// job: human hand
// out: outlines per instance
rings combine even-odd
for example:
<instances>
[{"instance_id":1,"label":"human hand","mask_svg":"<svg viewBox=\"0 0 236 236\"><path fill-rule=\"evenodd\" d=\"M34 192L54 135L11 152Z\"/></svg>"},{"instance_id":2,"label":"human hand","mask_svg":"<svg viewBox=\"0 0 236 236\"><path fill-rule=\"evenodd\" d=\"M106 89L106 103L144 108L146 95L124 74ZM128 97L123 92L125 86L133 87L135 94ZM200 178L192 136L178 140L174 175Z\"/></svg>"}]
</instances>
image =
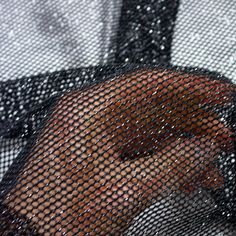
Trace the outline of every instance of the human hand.
<instances>
[{"instance_id":1,"label":"human hand","mask_svg":"<svg viewBox=\"0 0 236 236\"><path fill-rule=\"evenodd\" d=\"M232 149L234 134L214 110L218 106L226 106L230 104L235 86L221 81L211 80L204 76L191 75L169 70L156 69L152 70L139 70L93 86L82 91L72 91L62 96L58 101L35 144L27 156L26 163L21 172L16 186L11 190L4 202L14 211L26 216L38 230L39 233L60 235L64 233L68 235L116 235L122 234L127 228L134 217L147 207L156 202L168 191L183 191L188 194L196 188L216 189L223 186L223 178L219 170L214 163L222 150L228 151Z\"/></svg>"}]
</instances>

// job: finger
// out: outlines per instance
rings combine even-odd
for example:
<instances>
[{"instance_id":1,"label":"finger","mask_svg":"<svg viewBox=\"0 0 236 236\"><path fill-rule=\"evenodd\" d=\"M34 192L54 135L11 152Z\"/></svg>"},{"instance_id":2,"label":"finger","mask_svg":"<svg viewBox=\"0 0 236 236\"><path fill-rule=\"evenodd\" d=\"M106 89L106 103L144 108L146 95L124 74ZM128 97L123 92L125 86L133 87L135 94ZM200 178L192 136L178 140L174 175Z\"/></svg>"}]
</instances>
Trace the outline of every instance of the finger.
<instances>
[{"instance_id":1,"label":"finger","mask_svg":"<svg viewBox=\"0 0 236 236\"><path fill-rule=\"evenodd\" d=\"M192 111L189 109L189 113L185 111L182 112L186 113L184 115L179 112L177 107L177 111L173 112L173 116L166 119L175 126L177 130L181 131L184 133L186 132L194 135L199 137L202 136L207 136L210 141L216 140L221 149L225 151L232 151L234 146L235 135L233 131L222 121L219 118L214 112L208 111L200 108ZM185 109L185 104L179 109Z\"/></svg>"},{"instance_id":2,"label":"finger","mask_svg":"<svg viewBox=\"0 0 236 236\"><path fill-rule=\"evenodd\" d=\"M226 105L231 103L233 98L233 94L236 90L236 85L228 82L216 79L210 78L205 75L200 75L190 74L183 71L166 70L160 69L149 70L151 69L147 70L138 71L137 74L141 75L142 78L145 78L148 74L148 77L153 77L159 85L160 89L169 94L173 96L182 97L184 94L186 99L191 98L193 103L205 105L203 104L220 105ZM132 77L138 76L133 73Z\"/></svg>"},{"instance_id":3,"label":"finger","mask_svg":"<svg viewBox=\"0 0 236 236\"><path fill-rule=\"evenodd\" d=\"M126 150L126 154L121 155L131 156L136 154L130 152L135 149L137 153L148 153L150 149L155 145L157 149L162 148L165 136L174 135L180 135L180 133L188 133L206 135L210 134L213 138L216 136L220 144L225 151L231 150L234 138L233 133L229 127L221 121L219 115L213 110L217 107L213 105L226 101L231 102L235 89L235 85L220 81L207 79L208 77L192 75L185 73L168 70L154 69L153 71L147 70L143 70L134 72L96 86L83 93L82 100L86 100L87 104L91 96L97 97L96 106L90 105L92 107L97 121L96 126L102 123L106 128L106 132L115 136L113 142L117 143L121 150ZM81 98L80 91L72 95L78 103ZM203 107L199 105L207 105L207 107ZM143 145L143 143L151 145Z\"/></svg>"},{"instance_id":4,"label":"finger","mask_svg":"<svg viewBox=\"0 0 236 236\"><path fill-rule=\"evenodd\" d=\"M205 75L198 75L189 73L182 71L176 71L172 69L155 68L153 69L140 69L115 79L120 82L122 87L130 87L131 84L135 84L141 91L146 90L146 95L147 97L155 93L157 96L162 93L170 97L185 97L188 101L188 98L192 98L194 103L204 105L207 103L212 105L224 105L231 104L233 97L233 95L236 91L236 85L228 82L216 79L210 78ZM125 85L122 80L128 80L129 83ZM141 92L136 90L136 94L137 93ZM133 92L135 93L135 89ZM149 86L142 86L147 85Z\"/></svg>"},{"instance_id":5,"label":"finger","mask_svg":"<svg viewBox=\"0 0 236 236\"><path fill-rule=\"evenodd\" d=\"M125 231L134 217L140 213L146 208L153 204L172 192L184 191L186 193L190 193L198 188L217 189L223 187L223 178L218 168L214 167L212 163L219 155L219 149L216 144L211 144L205 139L200 140L195 138L188 140L184 139L173 142L169 142L167 147L161 151L151 156L142 157L128 161L128 165L122 162L116 174L116 181L110 185L105 185L102 193L103 199L107 204L104 211L108 213L104 215L98 225L103 225L102 230L105 236L108 232L117 235ZM113 219L113 224L106 224L107 219ZM113 199L114 206L109 204L109 199Z\"/></svg>"},{"instance_id":6,"label":"finger","mask_svg":"<svg viewBox=\"0 0 236 236\"><path fill-rule=\"evenodd\" d=\"M167 141L167 145L164 149L160 151L155 154L148 157L141 157L138 159L133 161L132 163L136 163L136 166L142 169L146 173L142 175L154 178L158 175L158 180L160 176L166 184L167 183L171 186L172 190L177 190L182 185L187 183L191 183L199 187L197 179L199 179L199 175L205 182L205 186L207 186L208 177L211 169L217 170L215 163L220 154L220 148L218 144L215 140L212 141L206 137L201 137L197 138L185 139L181 138L173 142L172 140ZM215 180L215 187L213 185L213 183L209 184L209 188L215 188L222 187L222 181L219 169L215 176L219 176L219 181ZM204 187L201 184L200 187Z\"/></svg>"}]
</instances>

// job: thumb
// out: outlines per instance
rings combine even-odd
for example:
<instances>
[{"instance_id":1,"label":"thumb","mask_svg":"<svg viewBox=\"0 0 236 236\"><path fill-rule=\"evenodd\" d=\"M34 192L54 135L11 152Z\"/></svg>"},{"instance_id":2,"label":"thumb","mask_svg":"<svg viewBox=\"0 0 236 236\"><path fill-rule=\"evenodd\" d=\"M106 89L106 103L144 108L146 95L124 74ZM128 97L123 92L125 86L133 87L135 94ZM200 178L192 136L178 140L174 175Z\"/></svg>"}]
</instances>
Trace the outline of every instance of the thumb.
<instances>
[{"instance_id":1,"label":"thumb","mask_svg":"<svg viewBox=\"0 0 236 236\"><path fill-rule=\"evenodd\" d=\"M219 151L215 144L211 144L202 138L193 138L191 139L180 139L173 142L169 141L167 146L162 151L150 156L146 156L135 159L128 162L130 164L124 163L120 163L120 170L118 171L116 181L110 186L106 190L109 189L111 197L114 193L113 203L115 207L110 206L109 210L114 222L116 226L111 228L105 227L112 233L122 232L128 227L132 220L146 208L158 201L171 191L182 191L186 193L189 193L198 187L213 189L220 188L223 184L223 178L219 170L214 166L213 162ZM103 194L108 194L105 190Z\"/></svg>"}]
</instances>

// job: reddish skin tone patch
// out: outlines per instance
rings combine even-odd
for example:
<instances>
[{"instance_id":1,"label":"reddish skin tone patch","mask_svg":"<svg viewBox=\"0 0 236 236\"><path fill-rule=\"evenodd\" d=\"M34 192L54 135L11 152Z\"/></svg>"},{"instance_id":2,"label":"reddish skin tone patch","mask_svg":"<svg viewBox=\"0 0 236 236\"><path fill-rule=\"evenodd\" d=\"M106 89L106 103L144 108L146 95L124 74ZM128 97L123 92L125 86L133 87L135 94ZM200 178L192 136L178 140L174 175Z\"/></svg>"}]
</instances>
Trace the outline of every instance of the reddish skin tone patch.
<instances>
[{"instance_id":1,"label":"reddish skin tone patch","mask_svg":"<svg viewBox=\"0 0 236 236\"><path fill-rule=\"evenodd\" d=\"M198 188L217 189L222 187L224 183L223 177L214 163L222 150L230 151L233 146L234 133L219 118L214 109L218 106L225 106L230 105L232 98L232 93L236 91L234 85L215 80L211 80L204 76L199 76L167 70L156 69L133 72L110 81L99 84L82 91L73 91L62 96L58 101L56 106L38 139L27 158L27 163L22 170L18 183L7 196L5 202L12 210L24 215L29 218L38 231L46 235L66 233L68 235L108 235L120 235L127 229L133 218L149 206L159 200L169 191L184 191L187 195ZM192 134L192 138L187 138L184 133Z\"/></svg>"}]
</instances>

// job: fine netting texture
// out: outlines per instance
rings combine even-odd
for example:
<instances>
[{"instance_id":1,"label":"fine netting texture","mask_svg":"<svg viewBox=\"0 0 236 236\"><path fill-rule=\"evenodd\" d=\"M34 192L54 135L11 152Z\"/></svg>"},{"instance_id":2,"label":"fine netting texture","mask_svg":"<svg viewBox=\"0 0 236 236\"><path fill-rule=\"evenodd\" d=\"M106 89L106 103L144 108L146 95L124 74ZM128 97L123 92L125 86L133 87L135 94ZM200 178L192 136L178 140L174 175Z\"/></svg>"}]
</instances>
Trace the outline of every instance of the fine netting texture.
<instances>
[{"instance_id":1,"label":"fine netting texture","mask_svg":"<svg viewBox=\"0 0 236 236\"><path fill-rule=\"evenodd\" d=\"M227 79L217 74L188 68L175 68L158 66L134 67L129 68L121 67L117 70L110 68L94 68L77 73L85 80L90 76L90 84L75 83L76 79L68 72L58 84L67 84L71 79L71 86L57 91L63 91L40 104L35 109L16 120L33 125L31 135L26 127L19 129L8 126L2 137L6 139L17 136L17 132L27 134L19 136L27 143L14 161L3 178L1 186L0 224L2 235L157 235L235 235L235 96L236 86ZM56 82L58 74L54 74ZM50 78L46 77L46 85ZM16 121L15 127L19 127Z\"/></svg>"},{"instance_id":2,"label":"fine netting texture","mask_svg":"<svg viewBox=\"0 0 236 236\"><path fill-rule=\"evenodd\" d=\"M229 78L236 82L236 8L235 1L227 0L203 0L199 1L191 0L181 0L178 12L172 45L172 55L171 59L172 63L176 65L197 67L204 68L222 73Z\"/></svg>"},{"instance_id":3,"label":"fine netting texture","mask_svg":"<svg viewBox=\"0 0 236 236\"><path fill-rule=\"evenodd\" d=\"M116 33L119 23L122 0L83 0L79 1L67 0L14 0L10 1L0 1L0 12L1 16L0 23L0 45L1 49L0 56L0 80L15 79L22 76L27 76L74 67L102 64L106 63L111 60L114 53L112 48L116 37Z\"/></svg>"},{"instance_id":4,"label":"fine netting texture","mask_svg":"<svg viewBox=\"0 0 236 236\"><path fill-rule=\"evenodd\" d=\"M11 1L0 1L0 80L13 80L19 77L28 76L65 69L127 62L131 63L138 62L145 63L167 61L170 59L170 50L173 28L179 0L154 0L150 1L142 0L35 0L11 0Z\"/></svg>"}]
</instances>

